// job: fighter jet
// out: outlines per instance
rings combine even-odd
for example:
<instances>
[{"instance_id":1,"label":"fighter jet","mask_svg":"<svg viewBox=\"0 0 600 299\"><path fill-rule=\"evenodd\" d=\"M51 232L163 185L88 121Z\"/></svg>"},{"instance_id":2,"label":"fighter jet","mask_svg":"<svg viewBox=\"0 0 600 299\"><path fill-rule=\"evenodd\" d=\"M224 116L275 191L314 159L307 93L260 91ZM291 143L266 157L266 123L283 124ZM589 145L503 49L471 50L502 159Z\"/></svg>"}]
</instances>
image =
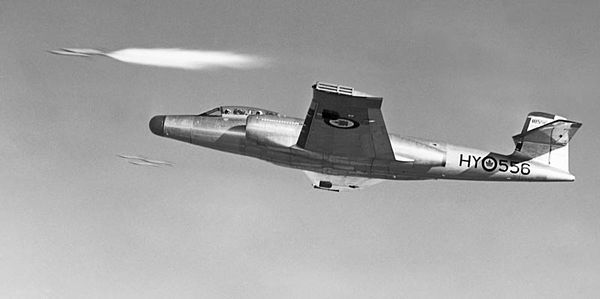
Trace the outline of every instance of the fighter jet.
<instances>
[{"instance_id":1,"label":"fighter jet","mask_svg":"<svg viewBox=\"0 0 600 299\"><path fill-rule=\"evenodd\" d=\"M139 166L144 166L155 167L159 167L159 165L147 162L141 161L128 161L128 163Z\"/></svg>"},{"instance_id":2,"label":"fighter jet","mask_svg":"<svg viewBox=\"0 0 600 299\"><path fill-rule=\"evenodd\" d=\"M99 50L93 49L87 49L67 48L62 48L58 50L49 50L50 53L60 55L70 56L89 57L92 55L101 55L105 56L106 54L103 52Z\"/></svg>"},{"instance_id":3,"label":"fighter jet","mask_svg":"<svg viewBox=\"0 0 600 299\"><path fill-rule=\"evenodd\" d=\"M118 157L128 160L128 162L135 165L146 166L152 166L156 167L163 166L168 166L172 167L174 164L170 162L152 159L140 156L130 155L117 154Z\"/></svg>"},{"instance_id":4,"label":"fighter jet","mask_svg":"<svg viewBox=\"0 0 600 299\"><path fill-rule=\"evenodd\" d=\"M313 97L305 119L288 117L276 112L263 109L241 106L221 106L197 115L156 115L149 121L149 129L156 135L226 152L254 157L281 166L304 170L318 190L343 191L359 189L387 180L418 180L441 179L487 181L544 181L548 182L574 181L575 177L569 171L569 142L582 124L550 113L532 112L528 114L521 133L512 137L516 148L512 153L504 154L458 146L442 142L388 134L381 110L382 98L360 92L351 87L319 82L313 85Z\"/></svg>"}]
</instances>

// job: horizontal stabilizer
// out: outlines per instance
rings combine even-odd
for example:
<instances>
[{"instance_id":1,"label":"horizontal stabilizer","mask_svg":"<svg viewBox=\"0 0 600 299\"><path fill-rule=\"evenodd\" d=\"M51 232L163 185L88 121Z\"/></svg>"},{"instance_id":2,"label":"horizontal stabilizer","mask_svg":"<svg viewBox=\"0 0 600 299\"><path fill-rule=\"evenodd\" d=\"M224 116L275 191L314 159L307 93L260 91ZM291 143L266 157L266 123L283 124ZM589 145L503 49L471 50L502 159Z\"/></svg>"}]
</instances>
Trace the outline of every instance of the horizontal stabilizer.
<instances>
[{"instance_id":1,"label":"horizontal stabilizer","mask_svg":"<svg viewBox=\"0 0 600 299\"><path fill-rule=\"evenodd\" d=\"M521 134L512 137L516 147L513 156L542 163L561 170L567 172L569 171L569 143L571 139L582 125L581 123L568 120L562 117L547 113L539 112L531 112L527 118Z\"/></svg>"},{"instance_id":2,"label":"horizontal stabilizer","mask_svg":"<svg viewBox=\"0 0 600 299\"><path fill-rule=\"evenodd\" d=\"M581 126L582 124L577 122L566 120L557 120L536 128L530 131L513 136L513 140L516 146L515 150L532 158L547 153L551 148L555 149L567 145L570 140ZM541 146L535 146L536 144Z\"/></svg>"}]
</instances>

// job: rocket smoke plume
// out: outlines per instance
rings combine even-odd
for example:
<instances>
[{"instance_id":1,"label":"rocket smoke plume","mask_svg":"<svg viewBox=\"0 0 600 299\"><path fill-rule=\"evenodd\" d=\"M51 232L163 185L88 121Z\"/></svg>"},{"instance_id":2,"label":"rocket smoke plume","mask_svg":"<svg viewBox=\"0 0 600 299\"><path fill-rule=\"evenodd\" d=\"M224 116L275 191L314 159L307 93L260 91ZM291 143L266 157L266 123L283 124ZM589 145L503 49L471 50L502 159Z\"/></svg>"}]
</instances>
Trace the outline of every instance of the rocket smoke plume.
<instances>
[{"instance_id":1,"label":"rocket smoke plume","mask_svg":"<svg viewBox=\"0 0 600 299\"><path fill-rule=\"evenodd\" d=\"M195 70L221 68L247 69L265 66L266 60L260 57L221 51L207 51L172 48L153 48L149 49L139 48L129 48L103 54L107 56L123 62L153 66Z\"/></svg>"}]
</instances>

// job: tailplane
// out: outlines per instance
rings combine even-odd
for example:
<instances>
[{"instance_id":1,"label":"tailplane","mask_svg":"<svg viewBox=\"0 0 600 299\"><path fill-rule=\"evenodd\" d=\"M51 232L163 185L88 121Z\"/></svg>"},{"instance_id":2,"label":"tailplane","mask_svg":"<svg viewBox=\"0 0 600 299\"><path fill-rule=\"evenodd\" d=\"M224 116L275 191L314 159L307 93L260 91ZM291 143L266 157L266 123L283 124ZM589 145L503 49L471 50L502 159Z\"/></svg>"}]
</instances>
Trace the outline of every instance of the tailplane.
<instances>
[{"instance_id":1,"label":"tailplane","mask_svg":"<svg viewBox=\"0 0 600 299\"><path fill-rule=\"evenodd\" d=\"M540 112L533 112L528 115L521 133L512 137L516 147L513 155L548 165L569 173L569 164L568 143L582 125L581 123L568 120L563 117L552 114Z\"/></svg>"}]
</instances>

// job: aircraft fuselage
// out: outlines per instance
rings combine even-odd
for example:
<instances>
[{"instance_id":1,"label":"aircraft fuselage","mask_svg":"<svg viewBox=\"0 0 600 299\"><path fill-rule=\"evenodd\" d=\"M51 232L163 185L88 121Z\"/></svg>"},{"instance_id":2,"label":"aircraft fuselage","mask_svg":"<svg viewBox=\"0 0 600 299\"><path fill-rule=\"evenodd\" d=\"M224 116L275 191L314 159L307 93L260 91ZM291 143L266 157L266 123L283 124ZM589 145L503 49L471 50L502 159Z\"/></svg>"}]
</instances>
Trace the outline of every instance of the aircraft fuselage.
<instances>
[{"instance_id":1,"label":"aircraft fuselage","mask_svg":"<svg viewBox=\"0 0 600 299\"><path fill-rule=\"evenodd\" d=\"M438 179L498 181L574 181L574 176L568 173L538 162L523 158L513 154L507 155L410 137L405 137L389 134L390 142L395 155L394 159L368 159L310 151L296 146L304 123L304 119L274 115L222 116L184 115L155 116L150 123L151 132L161 136L213 149L257 158L282 166L331 175L361 177L394 180L415 180Z\"/></svg>"}]
</instances>

